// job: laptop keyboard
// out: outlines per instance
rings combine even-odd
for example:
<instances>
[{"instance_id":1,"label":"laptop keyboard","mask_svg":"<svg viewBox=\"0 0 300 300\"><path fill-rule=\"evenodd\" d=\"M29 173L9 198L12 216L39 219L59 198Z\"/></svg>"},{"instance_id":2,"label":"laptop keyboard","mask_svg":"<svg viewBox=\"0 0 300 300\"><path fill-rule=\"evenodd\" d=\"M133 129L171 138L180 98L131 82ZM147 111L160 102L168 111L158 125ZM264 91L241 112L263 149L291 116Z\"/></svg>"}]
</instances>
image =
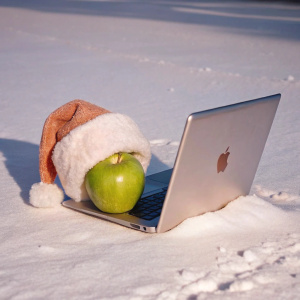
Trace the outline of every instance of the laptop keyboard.
<instances>
[{"instance_id":1,"label":"laptop keyboard","mask_svg":"<svg viewBox=\"0 0 300 300\"><path fill-rule=\"evenodd\" d=\"M160 216L164 200L166 195L167 189L168 188L164 188L163 191L140 199L135 206L129 213L131 215L147 220L151 220L159 216Z\"/></svg>"}]
</instances>

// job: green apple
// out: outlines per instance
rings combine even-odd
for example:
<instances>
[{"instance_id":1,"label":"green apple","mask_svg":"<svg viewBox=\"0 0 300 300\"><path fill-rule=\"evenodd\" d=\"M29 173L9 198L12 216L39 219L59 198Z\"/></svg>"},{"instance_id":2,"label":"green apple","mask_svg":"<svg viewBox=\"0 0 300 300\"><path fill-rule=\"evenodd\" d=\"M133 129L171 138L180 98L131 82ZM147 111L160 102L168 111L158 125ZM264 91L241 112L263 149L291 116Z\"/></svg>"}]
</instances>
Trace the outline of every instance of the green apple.
<instances>
[{"instance_id":1,"label":"green apple","mask_svg":"<svg viewBox=\"0 0 300 300\"><path fill-rule=\"evenodd\" d=\"M132 155L128 153L117 153L113 155L95 165L92 169L89 170L85 177L85 186L89 196L97 208L104 212L111 213L122 213L131 210L136 204L143 192L145 183L145 177L143 168L139 161Z\"/></svg>"}]
</instances>

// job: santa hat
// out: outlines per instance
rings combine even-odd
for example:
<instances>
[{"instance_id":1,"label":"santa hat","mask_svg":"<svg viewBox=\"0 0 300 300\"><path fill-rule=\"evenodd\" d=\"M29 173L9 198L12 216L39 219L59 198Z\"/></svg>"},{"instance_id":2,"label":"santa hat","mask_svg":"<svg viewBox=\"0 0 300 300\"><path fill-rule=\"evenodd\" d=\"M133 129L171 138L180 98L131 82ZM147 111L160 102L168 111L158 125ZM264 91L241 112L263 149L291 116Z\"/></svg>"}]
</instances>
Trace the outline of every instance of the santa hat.
<instances>
[{"instance_id":1,"label":"santa hat","mask_svg":"<svg viewBox=\"0 0 300 300\"><path fill-rule=\"evenodd\" d=\"M45 122L40 143L39 164L41 182L33 184L30 193L30 203L36 207L52 207L61 203L64 198L64 193L54 182L56 175L58 175L65 192L68 196L78 202L89 199L84 183L86 173L99 162L118 152L125 152L133 154L139 161L143 167L145 174L151 158L150 144L142 134L134 121L126 115L111 112L105 109L82 100L74 100L57 109L49 115Z\"/></svg>"}]
</instances>

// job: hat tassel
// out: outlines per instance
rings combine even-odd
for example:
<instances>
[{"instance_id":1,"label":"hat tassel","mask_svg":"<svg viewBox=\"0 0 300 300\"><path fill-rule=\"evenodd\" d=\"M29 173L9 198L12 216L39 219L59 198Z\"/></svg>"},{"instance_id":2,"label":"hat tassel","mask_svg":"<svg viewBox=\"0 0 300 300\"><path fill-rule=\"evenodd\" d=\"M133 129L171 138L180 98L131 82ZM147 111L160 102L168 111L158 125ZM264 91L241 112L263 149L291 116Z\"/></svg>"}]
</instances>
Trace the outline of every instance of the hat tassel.
<instances>
[{"instance_id":1,"label":"hat tassel","mask_svg":"<svg viewBox=\"0 0 300 300\"><path fill-rule=\"evenodd\" d=\"M62 190L57 184L51 183L50 184L42 182L40 182L32 185L31 189L29 193L29 203L35 207L42 208L47 208L54 207L60 205L64 198L64 194Z\"/></svg>"}]
</instances>

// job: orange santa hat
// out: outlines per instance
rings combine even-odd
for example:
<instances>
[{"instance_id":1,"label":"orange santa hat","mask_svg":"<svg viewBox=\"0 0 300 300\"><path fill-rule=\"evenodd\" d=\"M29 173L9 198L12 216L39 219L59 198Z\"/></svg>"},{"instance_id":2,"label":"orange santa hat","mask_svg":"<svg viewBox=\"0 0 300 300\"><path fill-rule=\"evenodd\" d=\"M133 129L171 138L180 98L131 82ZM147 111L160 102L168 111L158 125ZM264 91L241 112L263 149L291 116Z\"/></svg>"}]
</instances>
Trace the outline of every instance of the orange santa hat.
<instances>
[{"instance_id":1,"label":"orange santa hat","mask_svg":"<svg viewBox=\"0 0 300 300\"><path fill-rule=\"evenodd\" d=\"M99 162L118 152L125 152L133 154L139 161L143 167L145 173L150 162L151 156L150 145L139 129L137 125L132 119L125 115L117 113L113 113L101 107L82 100L73 100L60 107L50 114L46 120L44 126L41 139L39 153L39 166L41 182L33 184L30 191L30 203L36 207L53 207L60 204L64 198L64 193L54 182L57 174L66 194L77 202L89 199L84 183L84 179L87 172Z\"/></svg>"}]
</instances>

